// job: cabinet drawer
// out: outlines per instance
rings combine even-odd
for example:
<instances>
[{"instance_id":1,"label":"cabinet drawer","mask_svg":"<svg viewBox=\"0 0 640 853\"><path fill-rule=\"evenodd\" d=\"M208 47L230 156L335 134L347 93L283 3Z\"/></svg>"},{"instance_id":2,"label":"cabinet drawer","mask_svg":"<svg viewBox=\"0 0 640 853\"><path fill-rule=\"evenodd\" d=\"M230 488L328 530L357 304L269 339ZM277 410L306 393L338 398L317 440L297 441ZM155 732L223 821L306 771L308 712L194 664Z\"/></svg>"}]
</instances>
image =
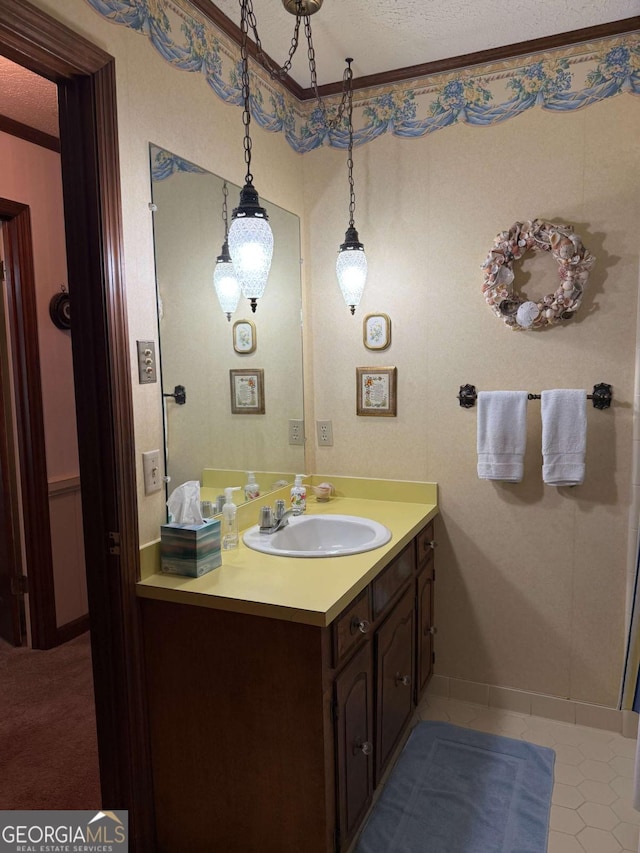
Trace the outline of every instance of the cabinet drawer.
<instances>
[{"instance_id":1,"label":"cabinet drawer","mask_svg":"<svg viewBox=\"0 0 640 853\"><path fill-rule=\"evenodd\" d=\"M434 551L434 526L432 521L416 536L417 554L417 558L419 566L423 566L433 559Z\"/></svg>"},{"instance_id":2,"label":"cabinet drawer","mask_svg":"<svg viewBox=\"0 0 640 853\"><path fill-rule=\"evenodd\" d=\"M333 623L332 633L333 663L334 668L349 655L363 637L369 633L372 619L369 587L367 587Z\"/></svg>"},{"instance_id":3,"label":"cabinet drawer","mask_svg":"<svg viewBox=\"0 0 640 853\"><path fill-rule=\"evenodd\" d=\"M415 548L413 540L404 550L373 582L373 607L374 619L377 619L398 596L401 592L407 579L412 576L415 565Z\"/></svg>"}]
</instances>

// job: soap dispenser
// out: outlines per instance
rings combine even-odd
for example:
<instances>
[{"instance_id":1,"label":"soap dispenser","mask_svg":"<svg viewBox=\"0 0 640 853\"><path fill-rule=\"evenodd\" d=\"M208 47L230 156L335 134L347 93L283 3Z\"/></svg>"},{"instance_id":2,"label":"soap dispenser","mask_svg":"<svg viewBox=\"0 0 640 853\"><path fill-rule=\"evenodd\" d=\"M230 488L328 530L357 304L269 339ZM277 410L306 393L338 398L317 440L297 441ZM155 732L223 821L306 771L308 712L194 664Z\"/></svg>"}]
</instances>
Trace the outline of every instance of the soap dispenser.
<instances>
[{"instance_id":1,"label":"soap dispenser","mask_svg":"<svg viewBox=\"0 0 640 853\"><path fill-rule=\"evenodd\" d=\"M259 485L256 481L254 472L249 471L247 474L247 483L244 487L245 501L249 501L258 498L260 495L260 489Z\"/></svg>"},{"instance_id":2,"label":"soap dispenser","mask_svg":"<svg viewBox=\"0 0 640 853\"><path fill-rule=\"evenodd\" d=\"M237 516L237 507L233 502L233 492L240 489L240 487L229 487L224 489L225 497L225 503L222 510L222 550L228 550L237 548L239 543L239 538Z\"/></svg>"},{"instance_id":3,"label":"soap dispenser","mask_svg":"<svg viewBox=\"0 0 640 853\"><path fill-rule=\"evenodd\" d=\"M298 474L295 477L294 485L291 489L291 507L301 513L306 511L306 486L303 485L302 480L305 475Z\"/></svg>"}]
</instances>

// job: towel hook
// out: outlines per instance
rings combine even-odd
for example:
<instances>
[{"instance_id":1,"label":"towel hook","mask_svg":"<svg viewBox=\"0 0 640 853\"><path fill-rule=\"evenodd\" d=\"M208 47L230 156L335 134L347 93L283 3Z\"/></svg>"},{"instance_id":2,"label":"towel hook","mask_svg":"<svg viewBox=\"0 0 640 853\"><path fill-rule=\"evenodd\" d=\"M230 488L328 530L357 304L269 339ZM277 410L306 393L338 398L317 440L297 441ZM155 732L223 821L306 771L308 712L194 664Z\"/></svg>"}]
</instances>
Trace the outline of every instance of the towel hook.
<instances>
[{"instance_id":1,"label":"towel hook","mask_svg":"<svg viewBox=\"0 0 640 853\"><path fill-rule=\"evenodd\" d=\"M173 398L178 405L184 405L186 402L186 390L185 386L181 385L174 386L174 393L163 393L163 397L168 397Z\"/></svg>"}]
</instances>

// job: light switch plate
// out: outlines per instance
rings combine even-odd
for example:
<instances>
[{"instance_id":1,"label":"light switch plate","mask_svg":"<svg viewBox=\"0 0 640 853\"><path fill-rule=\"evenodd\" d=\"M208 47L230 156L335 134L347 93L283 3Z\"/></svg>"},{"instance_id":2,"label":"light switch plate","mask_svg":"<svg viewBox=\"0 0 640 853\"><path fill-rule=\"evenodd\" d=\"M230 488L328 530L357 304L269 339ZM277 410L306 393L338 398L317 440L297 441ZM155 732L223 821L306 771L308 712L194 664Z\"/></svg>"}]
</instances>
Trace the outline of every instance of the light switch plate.
<instances>
[{"instance_id":1,"label":"light switch plate","mask_svg":"<svg viewBox=\"0 0 640 853\"><path fill-rule=\"evenodd\" d=\"M152 494L162 489L162 479L160 467L160 450L153 451L143 452L143 469L145 492L146 495Z\"/></svg>"},{"instance_id":2,"label":"light switch plate","mask_svg":"<svg viewBox=\"0 0 640 853\"><path fill-rule=\"evenodd\" d=\"M156 383L157 379L157 371L155 345L155 341L137 341L138 371L140 384Z\"/></svg>"}]
</instances>

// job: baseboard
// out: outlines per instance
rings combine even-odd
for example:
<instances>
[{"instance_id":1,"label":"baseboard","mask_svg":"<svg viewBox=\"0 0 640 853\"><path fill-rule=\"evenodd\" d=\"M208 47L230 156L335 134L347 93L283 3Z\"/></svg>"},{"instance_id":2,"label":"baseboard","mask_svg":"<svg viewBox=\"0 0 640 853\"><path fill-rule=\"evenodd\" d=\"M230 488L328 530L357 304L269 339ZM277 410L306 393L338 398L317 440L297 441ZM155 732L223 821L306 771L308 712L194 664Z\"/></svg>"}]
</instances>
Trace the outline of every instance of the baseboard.
<instances>
[{"instance_id":1,"label":"baseboard","mask_svg":"<svg viewBox=\"0 0 640 853\"><path fill-rule=\"evenodd\" d=\"M65 643L79 636L89 630L90 626L90 621L89 614L86 614L57 628L57 646Z\"/></svg>"},{"instance_id":2,"label":"baseboard","mask_svg":"<svg viewBox=\"0 0 640 853\"><path fill-rule=\"evenodd\" d=\"M631 738L637 737L638 729L638 714L628 711L531 692L437 675L433 675L426 692L430 695L438 695L473 704L502 709L518 713L531 715L615 732Z\"/></svg>"}]
</instances>

